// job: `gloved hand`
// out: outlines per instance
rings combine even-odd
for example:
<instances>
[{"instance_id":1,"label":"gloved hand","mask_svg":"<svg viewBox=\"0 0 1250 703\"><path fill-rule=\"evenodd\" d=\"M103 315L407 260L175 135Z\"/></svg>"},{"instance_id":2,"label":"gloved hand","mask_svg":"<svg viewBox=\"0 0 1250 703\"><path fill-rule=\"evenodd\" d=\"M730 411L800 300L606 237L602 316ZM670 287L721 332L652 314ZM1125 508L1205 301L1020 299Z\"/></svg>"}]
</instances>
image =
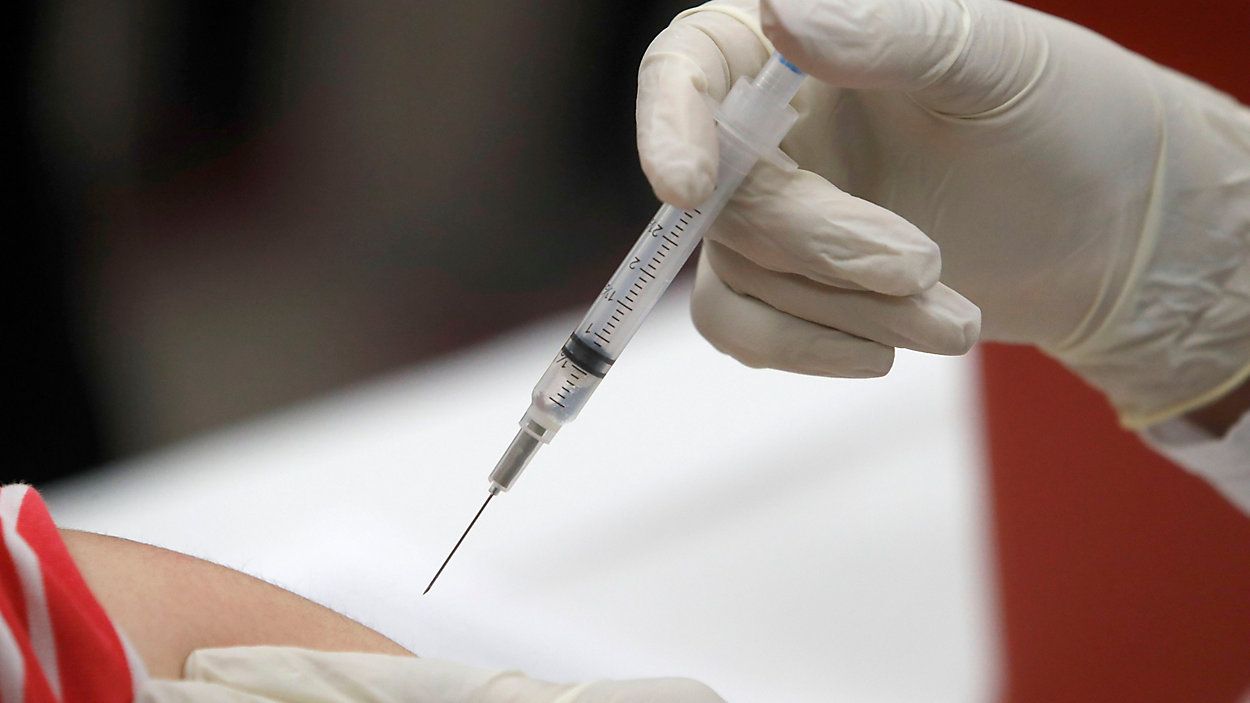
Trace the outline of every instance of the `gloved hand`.
<instances>
[{"instance_id":1,"label":"gloved hand","mask_svg":"<svg viewBox=\"0 0 1250 703\"><path fill-rule=\"evenodd\" d=\"M689 679L669 678L620 681L601 681L578 685L565 685L533 680L518 672L493 671L430 659L363 653L330 653L296 648L263 646L196 650L187 658L182 681L150 681L137 696L138 703L567 703L725 703L709 687Z\"/></svg>"},{"instance_id":2,"label":"gloved hand","mask_svg":"<svg viewBox=\"0 0 1250 703\"><path fill-rule=\"evenodd\" d=\"M943 354L961 354L975 342L982 314L985 339L1039 345L1107 394L1127 427L1142 427L1208 403L1250 374L1250 112L1230 98L1066 21L997 0L719 0L682 14L655 39L641 62L637 103L638 145L643 169L660 199L681 207L695 206L711 192L717 157L713 119L700 93L720 99L739 75L753 76L771 52L770 42L810 76L793 103L801 118L781 146L801 167L791 175L762 163L748 178L707 236L692 304L695 324L714 346L750 365L832 376L872 376L888 371L895 346Z\"/></svg>"}]
</instances>

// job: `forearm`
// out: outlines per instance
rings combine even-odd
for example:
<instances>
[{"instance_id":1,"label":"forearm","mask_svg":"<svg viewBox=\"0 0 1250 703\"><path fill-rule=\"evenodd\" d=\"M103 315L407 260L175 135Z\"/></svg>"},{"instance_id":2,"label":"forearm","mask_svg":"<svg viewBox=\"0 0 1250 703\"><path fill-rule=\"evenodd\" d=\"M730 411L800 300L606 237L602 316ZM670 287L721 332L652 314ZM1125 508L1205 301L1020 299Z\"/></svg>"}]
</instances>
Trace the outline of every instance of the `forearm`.
<instances>
[{"instance_id":1,"label":"forearm","mask_svg":"<svg viewBox=\"0 0 1250 703\"><path fill-rule=\"evenodd\" d=\"M265 644L296 646L312 649L397 654L410 654L393 641L335 612L299 596L242 573L186 555L122 539L64 529L61 534L82 575L107 612L125 632L155 678L179 678L187 655L194 649Z\"/></svg>"}]
</instances>

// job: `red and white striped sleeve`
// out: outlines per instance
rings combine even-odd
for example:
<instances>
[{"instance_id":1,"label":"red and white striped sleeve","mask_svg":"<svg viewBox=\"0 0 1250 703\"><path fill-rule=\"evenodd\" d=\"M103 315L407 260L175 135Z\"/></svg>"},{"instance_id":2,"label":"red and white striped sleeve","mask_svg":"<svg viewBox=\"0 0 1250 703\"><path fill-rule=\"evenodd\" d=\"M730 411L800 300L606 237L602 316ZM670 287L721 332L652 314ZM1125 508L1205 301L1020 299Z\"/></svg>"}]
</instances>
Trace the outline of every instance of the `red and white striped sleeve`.
<instances>
[{"instance_id":1,"label":"red and white striped sleeve","mask_svg":"<svg viewBox=\"0 0 1250 703\"><path fill-rule=\"evenodd\" d=\"M91 592L69 554L41 497L31 486L18 484L0 486L0 703L117 703L133 701L147 678L142 662Z\"/></svg>"}]
</instances>

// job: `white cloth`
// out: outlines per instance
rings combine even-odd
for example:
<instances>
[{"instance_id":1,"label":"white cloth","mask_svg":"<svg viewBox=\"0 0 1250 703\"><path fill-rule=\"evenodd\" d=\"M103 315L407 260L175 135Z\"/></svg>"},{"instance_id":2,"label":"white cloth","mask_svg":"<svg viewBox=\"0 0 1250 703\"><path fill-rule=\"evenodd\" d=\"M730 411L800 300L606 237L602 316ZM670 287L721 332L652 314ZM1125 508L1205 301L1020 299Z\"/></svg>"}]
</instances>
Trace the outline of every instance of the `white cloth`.
<instances>
[{"instance_id":1,"label":"white cloth","mask_svg":"<svg viewBox=\"0 0 1250 703\"><path fill-rule=\"evenodd\" d=\"M1181 417L1146 429L1140 435L1147 445L1181 466L1207 480L1232 503L1250 516L1250 412L1246 412L1222 437L1216 437Z\"/></svg>"}]
</instances>

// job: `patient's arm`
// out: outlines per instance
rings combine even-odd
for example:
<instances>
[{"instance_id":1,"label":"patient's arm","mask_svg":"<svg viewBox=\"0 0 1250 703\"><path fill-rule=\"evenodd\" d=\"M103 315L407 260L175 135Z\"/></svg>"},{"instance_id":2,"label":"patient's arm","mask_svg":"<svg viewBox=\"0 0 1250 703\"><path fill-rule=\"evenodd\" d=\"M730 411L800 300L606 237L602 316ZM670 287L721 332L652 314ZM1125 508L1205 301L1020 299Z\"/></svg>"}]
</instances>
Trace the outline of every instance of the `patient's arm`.
<instances>
[{"instance_id":1,"label":"patient's arm","mask_svg":"<svg viewBox=\"0 0 1250 703\"><path fill-rule=\"evenodd\" d=\"M383 636L335 612L289 592L242 573L186 555L122 539L64 529L60 533L86 581L108 613L127 634L154 678L180 678L184 660L190 652L198 648L272 644L324 650L408 654L406 650Z\"/></svg>"}]
</instances>

